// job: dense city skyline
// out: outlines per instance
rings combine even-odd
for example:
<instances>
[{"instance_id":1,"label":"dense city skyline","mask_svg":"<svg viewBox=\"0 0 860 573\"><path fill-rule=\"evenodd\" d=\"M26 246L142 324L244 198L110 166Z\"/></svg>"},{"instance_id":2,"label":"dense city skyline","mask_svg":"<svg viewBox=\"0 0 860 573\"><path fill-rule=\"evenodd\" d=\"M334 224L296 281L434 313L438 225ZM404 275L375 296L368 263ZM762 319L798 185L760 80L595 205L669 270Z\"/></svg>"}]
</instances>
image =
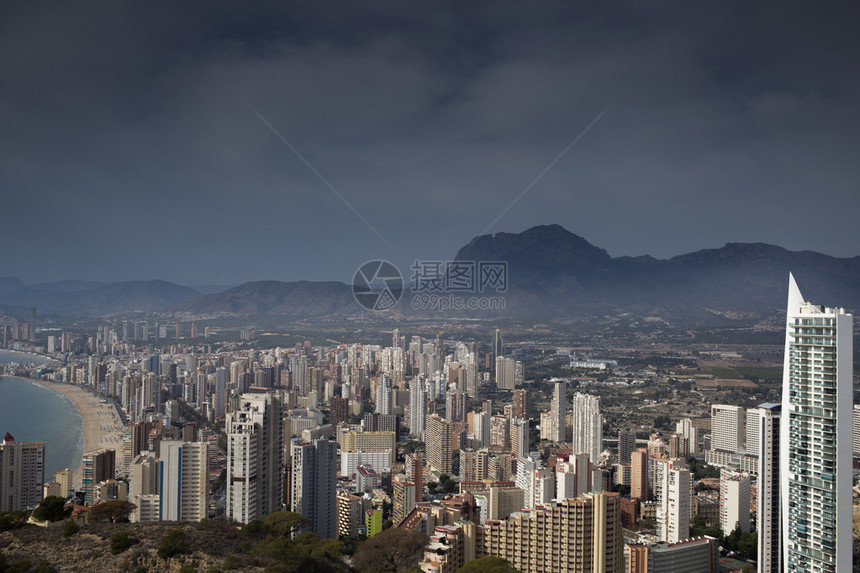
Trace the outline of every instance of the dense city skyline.
<instances>
[{"instance_id":1,"label":"dense city skyline","mask_svg":"<svg viewBox=\"0 0 860 573\"><path fill-rule=\"evenodd\" d=\"M414 259L448 258L475 236L557 222L615 256L648 254L662 258L732 242L763 242L842 257L855 256L860 232L852 220L858 206L857 123L856 4L782 4L777 8L744 4L589 7L564 3L494 4L492 8L438 2L418 9L394 3L238 7L224 3L190 6L93 2L90 9L60 3L6 5L0 24L0 71L5 79L0 98L6 128L0 139L0 184L4 199L0 246L5 271L30 283L60 279L121 280L161 278L184 284L235 284L252 280L347 280L363 261L383 257L404 268Z\"/></svg>"}]
</instances>

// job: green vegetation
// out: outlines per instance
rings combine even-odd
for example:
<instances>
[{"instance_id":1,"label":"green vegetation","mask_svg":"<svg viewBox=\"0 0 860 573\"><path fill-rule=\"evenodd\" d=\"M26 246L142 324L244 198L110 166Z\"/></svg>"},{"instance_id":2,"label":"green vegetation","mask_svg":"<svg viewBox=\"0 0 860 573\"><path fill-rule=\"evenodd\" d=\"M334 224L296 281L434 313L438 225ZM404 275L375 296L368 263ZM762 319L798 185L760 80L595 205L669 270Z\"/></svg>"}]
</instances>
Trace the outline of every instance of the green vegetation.
<instances>
[{"instance_id":1,"label":"green vegetation","mask_svg":"<svg viewBox=\"0 0 860 573\"><path fill-rule=\"evenodd\" d=\"M748 560L757 560L757 533L752 533L742 532L738 525L728 536L723 538L722 545L730 551L734 551L738 553L744 558Z\"/></svg>"},{"instance_id":2,"label":"green vegetation","mask_svg":"<svg viewBox=\"0 0 860 573\"><path fill-rule=\"evenodd\" d=\"M702 516L695 516L691 525L690 532L691 537L698 537L706 535L718 539L723 547L731 552L735 552L744 559L752 561L757 560L757 534L753 533L743 532L738 525L728 536L724 536L720 528L715 525L708 524Z\"/></svg>"},{"instance_id":3,"label":"green vegetation","mask_svg":"<svg viewBox=\"0 0 860 573\"><path fill-rule=\"evenodd\" d=\"M316 534L308 532L296 534L307 522L301 515L291 512L284 511L271 514L262 519L254 520L243 527L243 535L254 544L249 547L252 554L266 558L272 563L269 567L269 571L311 571L330 572L348 571L349 569L340 559L343 554L344 547L342 542L332 539L320 539ZM240 568L239 559L224 562L224 568Z\"/></svg>"},{"instance_id":4,"label":"green vegetation","mask_svg":"<svg viewBox=\"0 0 860 573\"><path fill-rule=\"evenodd\" d=\"M438 493L442 494L447 493L453 493L458 491L459 485L457 481L452 479L448 474L441 474L438 482L431 482L427 484L428 490L431 495Z\"/></svg>"},{"instance_id":5,"label":"green vegetation","mask_svg":"<svg viewBox=\"0 0 860 573\"><path fill-rule=\"evenodd\" d=\"M0 512L0 532L19 528L25 525L30 513L26 511L15 511L13 512Z\"/></svg>"},{"instance_id":6,"label":"green vegetation","mask_svg":"<svg viewBox=\"0 0 860 573\"><path fill-rule=\"evenodd\" d=\"M420 532L396 528L390 528L379 533L361 543L353 557L354 564L361 571L370 571L384 573L395 573L415 565L421 556L428 540L427 536Z\"/></svg>"},{"instance_id":7,"label":"green vegetation","mask_svg":"<svg viewBox=\"0 0 860 573\"><path fill-rule=\"evenodd\" d=\"M133 503L117 499L113 499L93 506L89 513L89 520L97 520L109 519L112 523L116 523L120 520L125 520L128 516L137 506Z\"/></svg>"},{"instance_id":8,"label":"green vegetation","mask_svg":"<svg viewBox=\"0 0 860 573\"><path fill-rule=\"evenodd\" d=\"M758 383L761 382L781 382L782 378L782 367L755 367L739 366L735 368L742 377Z\"/></svg>"},{"instance_id":9,"label":"green vegetation","mask_svg":"<svg viewBox=\"0 0 860 573\"><path fill-rule=\"evenodd\" d=\"M174 529L169 532L162 541L158 548L157 553L160 558L167 559L179 554L189 552L191 548L184 531L180 529Z\"/></svg>"},{"instance_id":10,"label":"green vegetation","mask_svg":"<svg viewBox=\"0 0 860 573\"><path fill-rule=\"evenodd\" d=\"M110 540L111 554L120 554L139 542L139 539L132 536L127 532L120 532L112 536Z\"/></svg>"},{"instance_id":11,"label":"green vegetation","mask_svg":"<svg viewBox=\"0 0 860 573\"><path fill-rule=\"evenodd\" d=\"M55 522L66 518L71 515L72 510L71 506L66 509L64 499L57 496L47 496L33 511L33 516L36 520Z\"/></svg>"},{"instance_id":12,"label":"green vegetation","mask_svg":"<svg viewBox=\"0 0 860 573\"><path fill-rule=\"evenodd\" d=\"M706 478L720 478L720 469L716 467L707 465L704 461L692 459L689 462L694 481L697 481Z\"/></svg>"},{"instance_id":13,"label":"green vegetation","mask_svg":"<svg viewBox=\"0 0 860 573\"><path fill-rule=\"evenodd\" d=\"M693 538L704 536L710 536L718 539L722 539L722 532L719 527L708 523L702 515L696 515L694 518L690 528L690 537Z\"/></svg>"},{"instance_id":14,"label":"green vegetation","mask_svg":"<svg viewBox=\"0 0 860 573\"><path fill-rule=\"evenodd\" d=\"M63 538L67 538L75 534L80 530L80 526L75 522L70 520L63 523L62 534Z\"/></svg>"}]
</instances>

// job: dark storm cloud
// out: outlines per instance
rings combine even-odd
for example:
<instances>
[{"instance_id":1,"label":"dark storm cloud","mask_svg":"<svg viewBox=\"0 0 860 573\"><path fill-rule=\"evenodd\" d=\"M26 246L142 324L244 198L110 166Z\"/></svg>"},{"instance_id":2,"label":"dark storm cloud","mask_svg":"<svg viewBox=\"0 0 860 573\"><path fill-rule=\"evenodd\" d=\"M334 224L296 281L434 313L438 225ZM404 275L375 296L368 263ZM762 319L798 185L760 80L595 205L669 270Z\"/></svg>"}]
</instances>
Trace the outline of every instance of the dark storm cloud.
<instances>
[{"instance_id":1,"label":"dark storm cloud","mask_svg":"<svg viewBox=\"0 0 860 573\"><path fill-rule=\"evenodd\" d=\"M342 2L281 4L104 2L83 4L6 3L0 16L0 188L3 194L0 247L3 272L32 281L65 278L120 279L161 277L185 283L236 282L263 278L348 280L353 269L366 259L385 256L405 268L412 258L447 258L492 221L569 142L605 108L610 112L491 230L514 231L556 221L614 254L669 256L730 241L760 241L843 256L857 255L858 114L857 7L852 4L758 6L740 3L589 6L572 3L499 2L483 7L467 3ZM251 111L256 109L396 247L389 250Z\"/></svg>"}]
</instances>

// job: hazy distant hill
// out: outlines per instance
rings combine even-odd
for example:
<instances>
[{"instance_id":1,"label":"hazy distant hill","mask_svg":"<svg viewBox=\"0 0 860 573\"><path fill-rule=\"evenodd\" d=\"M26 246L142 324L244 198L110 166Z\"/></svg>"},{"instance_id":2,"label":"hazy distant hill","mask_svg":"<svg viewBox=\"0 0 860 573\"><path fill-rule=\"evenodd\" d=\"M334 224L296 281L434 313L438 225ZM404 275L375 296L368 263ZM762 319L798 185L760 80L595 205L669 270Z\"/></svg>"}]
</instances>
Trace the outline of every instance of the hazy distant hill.
<instances>
[{"instance_id":1,"label":"hazy distant hill","mask_svg":"<svg viewBox=\"0 0 860 573\"><path fill-rule=\"evenodd\" d=\"M482 261L507 261L509 282L504 311L448 311L447 316L542 318L568 318L632 313L637 316L658 316L678 324L730 324L739 316L750 320L771 316L785 308L788 272L793 272L804 295L814 302L860 310L860 257L839 259L811 251L793 252L774 245L733 243L661 260L648 256L611 258L607 252L558 225L537 226L520 233L501 233L476 237L456 254L457 260ZM117 283L90 283L70 281L24 286L20 279L0 277L0 310L25 317L30 306L37 306L40 314L80 315L155 310L203 315L282 315L294 317L341 317L362 315L363 309L355 302L349 285L336 282L292 282L268 281L250 282L217 293L201 295L198 290L162 281L141 281ZM412 293L408 292L388 316L438 316L438 310L414 311L410 306ZM409 269L400 269L408 279Z\"/></svg>"},{"instance_id":2,"label":"hazy distant hill","mask_svg":"<svg viewBox=\"0 0 860 573\"><path fill-rule=\"evenodd\" d=\"M520 234L503 233L478 237L458 252L457 260L508 260L511 292L508 296L508 309L514 314L527 314L542 307L557 315L604 311L619 312L635 310L679 318L702 311L713 313L752 313L771 314L785 307L788 273L793 272L804 294L812 301L860 309L860 257L841 259L810 251L794 252L776 246L758 243L730 243L719 249L707 249L663 260L647 256L610 258L605 252L558 225L534 227Z\"/></svg>"},{"instance_id":3,"label":"hazy distant hill","mask_svg":"<svg viewBox=\"0 0 860 573\"><path fill-rule=\"evenodd\" d=\"M0 277L0 293L8 292L25 286L25 283L21 280L15 277Z\"/></svg>"},{"instance_id":4,"label":"hazy distant hill","mask_svg":"<svg viewBox=\"0 0 860 573\"><path fill-rule=\"evenodd\" d=\"M276 314L302 316L313 316L355 314L361 310L354 300L350 286L337 282L297 282L260 281L246 283L218 293L203 296L194 300L174 306L171 310L196 314Z\"/></svg>"},{"instance_id":5,"label":"hazy distant hill","mask_svg":"<svg viewBox=\"0 0 860 573\"><path fill-rule=\"evenodd\" d=\"M104 284L90 288L76 281L64 281L33 286L27 286L5 293L0 293L0 306L12 314L23 315L34 305L40 314L71 315L97 315L131 311L154 311L199 297L200 293L194 289L161 280L133 281Z\"/></svg>"}]
</instances>

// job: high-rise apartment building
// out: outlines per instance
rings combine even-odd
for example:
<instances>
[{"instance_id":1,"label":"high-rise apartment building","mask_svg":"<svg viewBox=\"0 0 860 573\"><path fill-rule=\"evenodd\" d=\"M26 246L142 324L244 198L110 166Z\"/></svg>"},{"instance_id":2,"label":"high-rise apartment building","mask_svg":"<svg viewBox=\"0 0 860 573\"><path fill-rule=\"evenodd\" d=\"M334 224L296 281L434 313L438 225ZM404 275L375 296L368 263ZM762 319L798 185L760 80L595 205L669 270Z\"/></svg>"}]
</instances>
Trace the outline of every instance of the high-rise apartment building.
<instances>
[{"instance_id":1,"label":"high-rise apartment building","mask_svg":"<svg viewBox=\"0 0 860 573\"><path fill-rule=\"evenodd\" d=\"M356 538L359 533L359 527L364 524L364 505L362 497L357 495L353 495L345 491L338 491L336 496L337 510L337 533L338 537L351 538Z\"/></svg>"},{"instance_id":2,"label":"high-rise apartment building","mask_svg":"<svg viewBox=\"0 0 860 573\"><path fill-rule=\"evenodd\" d=\"M523 365L521 361L518 361L512 358L506 358L499 356L496 360L495 367L496 385L498 389L512 390L523 383L524 375Z\"/></svg>"},{"instance_id":3,"label":"high-rise apartment building","mask_svg":"<svg viewBox=\"0 0 860 573\"><path fill-rule=\"evenodd\" d=\"M499 329L496 329L494 335L492 356L493 360L497 360L499 358L504 356L504 341Z\"/></svg>"},{"instance_id":4,"label":"high-rise apartment building","mask_svg":"<svg viewBox=\"0 0 860 573\"><path fill-rule=\"evenodd\" d=\"M239 398L236 410L227 417L228 452L227 469L227 517L243 524L281 509L283 497L283 480L281 475L283 464L283 426L278 398L271 394L245 394Z\"/></svg>"},{"instance_id":5,"label":"high-rise apartment building","mask_svg":"<svg viewBox=\"0 0 860 573\"><path fill-rule=\"evenodd\" d=\"M209 450L207 442L188 442L169 440L163 440L160 446L159 477L159 521L198 521L208 517L209 494L208 479Z\"/></svg>"},{"instance_id":6,"label":"high-rise apartment building","mask_svg":"<svg viewBox=\"0 0 860 573\"><path fill-rule=\"evenodd\" d=\"M720 523L721 529L726 536L732 533L736 527L740 527L741 531L746 532L750 531L751 480L748 474L723 469L721 473L720 484Z\"/></svg>"},{"instance_id":7,"label":"high-rise apartment building","mask_svg":"<svg viewBox=\"0 0 860 573\"><path fill-rule=\"evenodd\" d=\"M451 421L441 417L437 414L433 414L427 418L426 442L427 462L431 468L440 472L450 474L452 471L452 450L455 424Z\"/></svg>"},{"instance_id":8,"label":"high-rise apartment building","mask_svg":"<svg viewBox=\"0 0 860 573\"><path fill-rule=\"evenodd\" d=\"M409 481L415 484L416 492L416 502L421 502L423 497L424 475L424 454L421 452L415 452L404 456L404 471Z\"/></svg>"},{"instance_id":9,"label":"high-rise apartment building","mask_svg":"<svg viewBox=\"0 0 860 573\"><path fill-rule=\"evenodd\" d=\"M567 412L567 382L562 380L554 382L553 393L550 412L550 421L551 425L550 436L551 441L560 442L566 441L567 437L566 410Z\"/></svg>"},{"instance_id":10,"label":"high-rise apartment building","mask_svg":"<svg viewBox=\"0 0 860 573\"><path fill-rule=\"evenodd\" d=\"M309 443L297 438L292 440L291 447L292 480L291 495L291 511L300 514L308 520L308 529L322 538L336 538L337 517L336 494L337 471L336 467L337 457L337 443L333 440L315 440Z\"/></svg>"},{"instance_id":11,"label":"high-rise apartment building","mask_svg":"<svg viewBox=\"0 0 860 573\"><path fill-rule=\"evenodd\" d=\"M744 422L746 413L743 407L727 405L711 405L711 449L732 452L738 452L742 450L744 445Z\"/></svg>"},{"instance_id":12,"label":"high-rise apartment building","mask_svg":"<svg viewBox=\"0 0 860 573\"><path fill-rule=\"evenodd\" d=\"M783 567L786 572L850 571L852 566L852 448L853 355L852 316L841 309L819 306L805 301L794 279L790 275L789 284L783 380L783 406L780 433L780 470L783 529Z\"/></svg>"},{"instance_id":13,"label":"high-rise apartment building","mask_svg":"<svg viewBox=\"0 0 860 573\"><path fill-rule=\"evenodd\" d=\"M510 427L509 437L511 453L517 457L524 457L528 454L529 440L529 426L528 421L524 419L515 418L511 420Z\"/></svg>"},{"instance_id":14,"label":"high-rise apartment building","mask_svg":"<svg viewBox=\"0 0 860 573\"><path fill-rule=\"evenodd\" d=\"M513 418L524 419L528 419L528 403L529 405L527 389L519 388L521 389L514 389L513 394L513 413L512 411Z\"/></svg>"},{"instance_id":15,"label":"high-rise apartment building","mask_svg":"<svg viewBox=\"0 0 860 573\"><path fill-rule=\"evenodd\" d=\"M630 565L624 569L625 573L717 573L719 569L719 541L714 538L705 536L694 540L687 540L675 543L639 544L629 544L625 546L625 561Z\"/></svg>"},{"instance_id":16,"label":"high-rise apartment building","mask_svg":"<svg viewBox=\"0 0 860 573\"><path fill-rule=\"evenodd\" d=\"M758 456L760 443L759 430L758 422L760 414L757 408L751 408L746 410L745 437L745 453L750 456Z\"/></svg>"},{"instance_id":17,"label":"high-rise apartment building","mask_svg":"<svg viewBox=\"0 0 860 573\"><path fill-rule=\"evenodd\" d=\"M136 456L130 465L129 476L129 492L128 499L137 506L130 516L131 522L154 521L159 519L160 500L158 495L159 489L159 481L158 477L159 465L155 457L149 454Z\"/></svg>"},{"instance_id":18,"label":"high-rise apartment building","mask_svg":"<svg viewBox=\"0 0 860 573\"><path fill-rule=\"evenodd\" d=\"M852 449L855 457L860 457L860 404L854 405L852 423L853 430L852 435Z\"/></svg>"},{"instance_id":19,"label":"high-rise apartment building","mask_svg":"<svg viewBox=\"0 0 860 573\"><path fill-rule=\"evenodd\" d=\"M689 527L691 516L692 486L690 469L675 466L672 461L664 459L656 459L654 465L654 493L657 500L657 537L660 541L672 543L684 540L689 538Z\"/></svg>"},{"instance_id":20,"label":"high-rise apartment building","mask_svg":"<svg viewBox=\"0 0 860 573\"><path fill-rule=\"evenodd\" d=\"M423 437L426 426L427 392L425 386L425 381L423 377L416 377L410 383L409 420L410 434L420 438Z\"/></svg>"},{"instance_id":21,"label":"high-rise apartment building","mask_svg":"<svg viewBox=\"0 0 860 573\"><path fill-rule=\"evenodd\" d=\"M622 465L628 465L631 461L631 454L636 448L636 436L634 431L630 429L623 429L619 431L618 438L618 447L619 463Z\"/></svg>"},{"instance_id":22,"label":"high-rise apartment building","mask_svg":"<svg viewBox=\"0 0 860 573\"><path fill-rule=\"evenodd\" d=\"M699 451L698 446L698 440L699 434L698 429L693 424L692 420L688 418L684 418L676 423L676 433L678 434L687 440L688 453L692 456L697 455Z\"/></svg>"},{"instance_id":23,"label":"high-rise apartment building","mask_svg":"<svg viewBox=\"0 0 860 573\"><path fill-rule=\"evenodd\" d=\"M758 423L759 451L757 470L757 511L758 573L778 573L782 571L782 526L780 502L780 430L781 404L763 403L758 408Z\"/></svg>"},{"instance_id":24,"label":"high-rise apartment building","mask_svg":"<svg viewBox=\"0 0 860 573\"><path fill-rule=\"evenodd\" d=\"M453 422L462 422L466 421L466 416L468 409L468 395L464 392L456 391L452 391L447 393L445 397L446 411L446 418Z\"/></svg>"},{"instance_id":25,"label":"high-rise apartment building","mask_svg":"<svg viewBox=\"0 0 860 573\"><path fill-rule=\"evenodd\" d=\"M383 374L378 381L375 398L375 413L383 415L391 415L393 406L393 393L390 376L387 374Z\"/></svg>"},{"instance_id":26,"label":"high-rise apartment building","mask_svg":"<svg viewBox=\"0 0 860 573\"><path fill-rule=\"evenodd\" d=\"M82 480L82 486L85 496L85 504L92 505L96 499L95 491L97 484L105 480L114 478L116 474L116 454L115 450L106 449L95 452L86 453L83 457Z\"/></svg>"},{"instance_id":27,"label":"high-rise apartment building","mask_svg":"<svg viewBox=\"0 0 860 573\"><path fill-rule=\"evenodd\" d=\"M572 453L587 453L592 463L596 463L602 450L603 430L603 421L600 411L600 402L599 397L586 394L577 393L574 397L573 404L573 424Z\"/></svg>"},{"instance_id":28,"label":"high-rise apartment building","mask_svg":"<svg viewBox=\"0 0 860 573\"><path fill-rule=\"evenodd\" d=\"M621 522L620 495L616 493L589 493L580 497L548 503L532 511L514 513L503 520L486 522L479 540L475 556L493 555L508 560L515 568L527 573L589 573L596 572L621 573L624 567L623 542Z\"/></svg>"},{"instance_id":29,"label":"high-rise apartment building","mask_svg":"<svg viewBox=\"0 0 860 573\"><path fill-rule=\"evenodd\" d=\"M353 431L342 426L338 433L338 441L342 452L355 452L376 453L385 452L388 456L388 466L394 465L396 450L396 435L394 431Z\"/></svg>"},{"instance_id":30,"label":"high-rise apartment building","mask_svg":"<svg viewBox=\"0 0 860 573\"><path fill-rule=\"evenodd\" d=\"M414 483L410 481L405 474L399 474L392 479L393 497L392 518L394 525L400 524L416 505L416 487Z\"/></svg>"},{"instance_id":31,"label":"high-rise apartment building","mask_svg":"<svg viewBox=\"0 0 860 573\"><path fill-rule=\"evenodd\" d=\"M642 448L631 453L631 467L630 471L631 497L642 501L646 501L650 498L649 475L649 457L646 449Z\"/></svg>"},{"instance_id":32,"label":"high-rise apartment building","mask_svg":"<svg viewBox=\"0 0 860 573\"><path fill-rule=\"evenodd\" d=\"M35 508L42 501L43 486L45 479L44 471L45 457L45 441L29 441L17 442L12 435L7 432L3 441L0 445L0 511L17 511Z\"/></svg>"},{"instance_id":33,"label":"high-rise apartment building","mask_svg":"<svg viewBox=\"0 0 860 573\"><path fill-rule=\"evenodd\" d=\"M459 454L460 458L460 478L462 482L475 482L483 480L487 478L489 470L489 454L487 449L474 450L472 449L461 449Z\"/></svg>"}]
</instances>

